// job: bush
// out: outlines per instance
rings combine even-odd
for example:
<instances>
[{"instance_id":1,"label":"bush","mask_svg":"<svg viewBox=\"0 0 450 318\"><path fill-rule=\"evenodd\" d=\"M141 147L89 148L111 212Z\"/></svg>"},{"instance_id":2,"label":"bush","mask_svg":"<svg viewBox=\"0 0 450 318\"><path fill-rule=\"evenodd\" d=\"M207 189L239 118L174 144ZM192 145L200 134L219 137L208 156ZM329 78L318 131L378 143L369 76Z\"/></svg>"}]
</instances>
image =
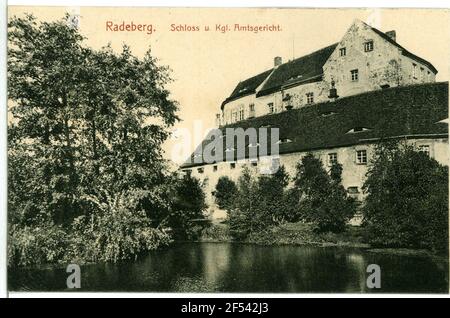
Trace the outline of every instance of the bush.
<instances>
[{"instance_id":1,"label":"bush","mask_svg":"<svg viewBox=\"0 0 450 318\"><path fill-rule=\"evenodd\" d=\"M229 212L230 234L234 239L241 240L245 239L250 233L258 232L265 229L270 226L278 224L284 220L286 211L286 206L285 189L288 183L288 176L285 171L284 167L280 167L277 172L271 175L261 175L256 178L250 174L249 170L245 168L239 179L237 189L238 189L234 204L232 208Z\"/></svg>"},{"instance_id":2,"label":"bush","mask_svg":"<svg viewBox=\"0 0 450 318\"><path fill-rule=\"evenodd\" d=\"M235 183L231 179L226 176L221 176L218 181L215 188L215 199L217 204L220 209L230 209L237 194L237 187Z\"/></svg>"},{"instance_id":3,"label":"bush","mask_svg":"<svg viewBox=\"0 0 450 318\"><path fill-rule=\"evenodd\" d=\"M36 226L31 227L27 226L23 227L12 225L9 230L8 247L8 266L26 266L36 264L54 263L65 259L66 251L68 243L68 236L61 226L57 226L50 224L43 224Z\"/></svg>"},{"instance_id":4,"label":"bush","mask_svg":"<svg viewBox=\"0 0 450 318\"><path fill-rule=\"evenodd\" d=\"M363 208L364 218L364 223L367 227L367 233L370 243L379 246L425 248L441 252L448 252L448 167L442 166L435 160L409 146L400 146L396 144L380 144L377 148L375 157L369 168L363 190L368 194Z\"/></svg>"},{"instance_id":5,"label":"bush","mask_svg":"<svg viewBox=\"0 0 450 318\"><path fill-rule=\"evenodd\" d=\"M204 219L204 215L203 213L207 207L205 200L205 195L199 180L190 175L186 175L177 180L175 184L173 201L166 224L172 229L173 238L176 240L187 240L198 239L202 227L194 226L195 220Z\"/></svg>"},{"instance_id":6,"label":"bush","mask_svg":"<svg viewBox=\"0 0 450 318\"><path fill-rule=\"evenodd\" d=\"M321 161L311 154L307 154L297 166L297 172L295 178L295 188L299 197L299 211L298 215L305 221L313 222L316 227L316 232L325 232L329 231L335 233L342 232L345 228L346 223L353 217L356 211L356 206L354 200L347 196L346 192L341 183L341 179L342 167L338 164L334 164L331 169L329 175L324 168Z\"/></svg>"}]
</instances>

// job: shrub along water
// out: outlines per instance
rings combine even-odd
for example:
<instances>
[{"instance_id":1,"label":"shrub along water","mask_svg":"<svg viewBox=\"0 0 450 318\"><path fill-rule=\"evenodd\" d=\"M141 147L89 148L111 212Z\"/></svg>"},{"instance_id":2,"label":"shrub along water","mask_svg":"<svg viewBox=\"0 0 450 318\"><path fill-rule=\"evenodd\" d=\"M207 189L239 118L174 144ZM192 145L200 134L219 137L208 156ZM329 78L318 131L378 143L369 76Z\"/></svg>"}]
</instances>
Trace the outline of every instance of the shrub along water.
<instances>
[{"instance_id":1,"label":"shrub along water","mask_svg":"<svg viewBox=\"0 0 450 318\"><path fill-rule=\"evenodd\" d=\"M371 244L381 246L420 248L425 248L442 253L448 253L448 167L441 165L427 154L415 151L414 147L392 143L381 143L376 149L376 154L369 168L364 188L367 196L363 210L368 239Z\"/></svg>"}]
</instances>

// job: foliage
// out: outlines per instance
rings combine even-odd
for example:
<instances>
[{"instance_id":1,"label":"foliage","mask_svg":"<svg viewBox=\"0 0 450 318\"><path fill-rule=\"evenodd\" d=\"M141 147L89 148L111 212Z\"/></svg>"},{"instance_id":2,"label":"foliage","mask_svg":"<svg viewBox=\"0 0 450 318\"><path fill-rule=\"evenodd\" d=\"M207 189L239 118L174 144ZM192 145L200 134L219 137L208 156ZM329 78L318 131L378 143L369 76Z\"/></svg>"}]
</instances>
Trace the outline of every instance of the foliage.
<instances>
[{"instance_id":1,"label":"foliage","mask_svg":"<svg viewBox=\"0 0 450 318\"><path fill-rule=\"evenodd\" d=\"M217 204L220 209L230 209L232 206L235 198L237 194L237 187L234 181L232 181L229 177L225 176L221 176L218 180L215 189L215 199Z\"/></svg>"},{"instance_id":2,"label":"foliage","mask_svg":"<svg viewBox=\"0 0 450 318\"><path fill-rule=\"evenodd\" d=\"M377 148L373 162L371 162L364 187L367 197L363 210L365 223L370 243L380 246L426 248L442 252L446 252L448 248L448 167L443 166L425 154L417 151L411 146L401 145L394 143L381 143Z\"/></svg>"},{"instance_id":3,"label":"foliage","mask_svg":"<svg viewBox=\"0 0 450 318\"><path fill-rule=\"evenodd\" d=\"M281 167L273 174L269 175L261 175L257 178L251 175L249 169L244 170L238 181L238 190L234 206L229 212L230 233L233 238L240 240L244 239L251 233L257 232L262 230L269 226L277 224L283 221L285 212L285 189L288 183L288 176L283 166Z\"/></svg>"},{"instance_id":4,"label":"foliage","mask_svg":"<svg viewBox=\"0 0 450 318\"><path fill-rule=\"evenodd\" d=\"M205 218L203 213L207 207L205 200L205 195L200 180L188 174L183 176L182 179L175 183L173 203L167 219L167 225L172 229L174 238L177 239L197 239L200 234L201 227L195 226L196 222Z\"/></svg>"},{"instance_id":5,"label":"foliage","mask_svg":"<svg viewBox=\"0 0 450 318\"><path fill-rule=\"evenodd\" d=\"M164 219L171 204L167 168L162 156L161 144L169 137L169 129L178 119L176 115L177 103L171 100L166 85L170 82L169 69L159 65L149 49L141 59L134 56L126 45L119 54L109 46L96 50L83 46L84 39L78 30L67 23L67 18L54 22L38 22L31 14L24 17L12 17L8 24L8 76L11 120L8 129L8 205L13 251L24 251L19 258L9 255L13 260L20 259L19 264L50 262L62 259L61 253L33 257L33 250L41 245L44 254L46 241L38 239L46 230L50 236L65 232L67 242L82 242L93 245L82 252L79 247L61 245L61 249L76 250L88 260L117 260L136 256L139 252L167 243L167 235L158 222ZM94 229L99 232L85 240L84 236L92 224L86 220L94 220ZM27 244L25 237L34 239Z\"/></svg>"},{"instance_id":6,"label":"foliage","mask_svg":"<svg viewBox=\"0 0 450 318\"><path fill-rule=\"evenodd\" d=\"M295 184L295 188L298 192L299 198L299 215L306 221L313 222L316 226L316 232L341 232L345 229L345 225L356 212L356 206L354 200L347 196L345 189L341 184L341 179L342 167L338 164L334 164L331 168L330 175L323 167L322 162L311 154L308 154L298 163L296 175L294 179Z\"/></svg>"}]
</instances>

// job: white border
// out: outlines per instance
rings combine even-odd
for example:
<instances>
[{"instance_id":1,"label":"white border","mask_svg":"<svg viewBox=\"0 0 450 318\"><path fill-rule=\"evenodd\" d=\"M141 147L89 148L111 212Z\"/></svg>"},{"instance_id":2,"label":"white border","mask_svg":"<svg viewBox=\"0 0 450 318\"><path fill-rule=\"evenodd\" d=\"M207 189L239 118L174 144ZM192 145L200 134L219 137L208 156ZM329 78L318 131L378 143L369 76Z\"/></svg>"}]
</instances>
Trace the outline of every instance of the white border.
<instances>
[{"instance_id":1,"label":"white border","mask_svg":"<svg viewBox=\"0 0 450 318\"><path fill-rule=\"evenodd\" d=\"M107 293L101 292L50 292L46 293L32 292L7 292L6 259L7 218L6 214L7 196L7 131L6 62L6 29L7 19L6 0L1 0L0 17L2 22L0 26L0 50L1 54L0 65L0 97L2 101L0 105L0 179L2 183L0 189L0 298L6 297L17 298L98 298L102 297L115 298L237 298L361 298L397 298L401 297L414 298L450 298L450 295L431 294L309 294L301 293L297 294L243 293L159 293L111 292ZM299 7L330 8L356 8L369 7L392 8L449 8L448 0L430 0L426 1L412 0L408 1L394 0L362 1L348 0L333 1L329 0L317 0L313 2L304 0L234 0L222 1L192 0L185 2L178 0L159 0L155 1L135 0L67 0L63 2L56 0L10 0L8 5L38 6L128 6L179 7L286 7L295 8Z\"/></svg>"},{"instance_id":2,"label":"white border","mask_svg":"<svg viewBox=\"0 0 450 318\"><path fill-rule=\"evenodd\" d=\"M0 112L0 193L0 298L7 297L7 242L7 98L6 81L7 77L6 72L6 54L7 50L6 46L7 20L7 13L6 0L1 0L0 9L1 22L0 27Z\"/></svg>"}]
</instances>

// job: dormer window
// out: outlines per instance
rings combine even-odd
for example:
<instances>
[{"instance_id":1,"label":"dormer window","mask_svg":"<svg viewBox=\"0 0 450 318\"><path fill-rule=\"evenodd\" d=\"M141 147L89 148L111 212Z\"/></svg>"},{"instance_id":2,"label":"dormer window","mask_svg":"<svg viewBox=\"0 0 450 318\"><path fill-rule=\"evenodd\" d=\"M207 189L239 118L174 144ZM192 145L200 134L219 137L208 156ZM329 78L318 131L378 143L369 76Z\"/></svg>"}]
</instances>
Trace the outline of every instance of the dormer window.
<instances>
[{"instance_id":1,"label":"dormer window","mask_svg":"<svg viewBox=\"0 0 450 318\"><path fill-rule=\"evenodd\" d=\"M347 132L347 134L356 133L364 132L367 131L371 130L370 128L362 127L357 127L353 128Z\"/></svg>"},{"instance_id":2,"label":"dormer window","mask_svg":"<svg viewBox=\"0 0 450 318\"><path fill-rule=\"evenodd\" d=\"M342 47L344 48L340 48L339 50L339 54L342 58L342 56L346 56L346 47Z\"/></svg>"},{"instance_id":3,"label":"dormer window","mask_svg":"<svg viewBox=\"0 0 450 318\"><path fill-rule=\"evenodd\" d=\"M365 42L364 45L364 51L367 52L373 51L374 47L374 44L372 40Z\"/></svg>"},{"instance_id":4,"label":"dormer window","mask_svg":"<svg viewBox=\"0 0 450 318\"><path fill-rule=\"evenodd\" d=\"M337 114L336 112L332 111L326 111L328 112L324 112L320 115L323 117L326 117L331 116Z\"/></svg>"},{"instance_id":5,"label":"dormer window","mask_svg":"<svg viewBox=\"0 0 450 318\"><path fill-rule=\"evenodd\" d=\"M292 141L291 139L287 138L282 138L276 143L278 144L291 143Z\"/></svg>"}]
</instances>

